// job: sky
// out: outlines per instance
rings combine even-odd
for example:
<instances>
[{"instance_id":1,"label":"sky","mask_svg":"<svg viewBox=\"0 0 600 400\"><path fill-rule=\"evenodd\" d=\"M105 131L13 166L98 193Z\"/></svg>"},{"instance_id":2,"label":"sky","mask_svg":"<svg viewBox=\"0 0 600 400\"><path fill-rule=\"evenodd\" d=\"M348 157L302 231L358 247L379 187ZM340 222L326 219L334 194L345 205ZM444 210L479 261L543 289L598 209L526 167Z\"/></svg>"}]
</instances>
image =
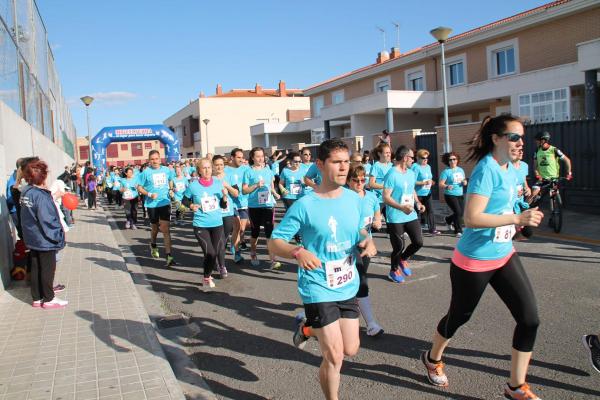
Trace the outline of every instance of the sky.
<instances>
[{"instance_id":1,"label":"sky","mask_svg":"<svg viewBox=\"0 0 600 400\"><path fill-rule=\"evenodd\" d=\"M394 22L400 24L400 48L403 52L434 42L428 31L440 25L452 27L457 34L541 5L548 1L512 0L494 2L492 7L480 0L428 1L383 0L259 1L240 0L220 1L180 0L36 0L45 24L61 82L79 136L87 136L85 109L79 98L88 94L96 99L89 109L92 136L105 126L151 124L158 124L197 97L201 91L208 95L214 94L217 83L222 83L224 92L234 88L253 88L256 82L266 88L276 88L279 80L284 80L288 88L306 88L340 74L373 63L383 47L382 35L377 27L386 30L386 46L388 50L398 42Z\"/></svg>"}]
</instances>

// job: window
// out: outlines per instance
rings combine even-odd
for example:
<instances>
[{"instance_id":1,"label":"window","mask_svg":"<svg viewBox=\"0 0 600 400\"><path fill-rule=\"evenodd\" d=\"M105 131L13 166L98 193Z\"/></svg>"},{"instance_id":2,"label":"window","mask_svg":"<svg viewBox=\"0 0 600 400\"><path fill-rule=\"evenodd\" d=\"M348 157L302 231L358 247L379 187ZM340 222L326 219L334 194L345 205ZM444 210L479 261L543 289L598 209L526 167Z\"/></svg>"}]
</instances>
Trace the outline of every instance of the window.
<instances>
[{"instance_id":1,"label":"window","mask_svg":"<svg viewBox=\"0 0 600 400\"><path fill-rule=\"evenodd\" d=\"M200 132L198 131L193 134L193 141L195 142L199 142L201 139Z\"/></svg>"},{"instance_id":2,"label":"window","mask_svg":"<svg viewBox=\"0 0 600 400\"><path fill-rule=\"evenodd\" d=\"M89 149L87 145L85 146L79 146L80 159L83 160L87 160L89 157L89 152L88 154Z\"/></svg>"},{"instance_id":3,"label":"window","mask_svg":"<svg viewBox=\"0 0 600 400\"><path fill-rule=\"evenodd\" d=\"M447 66L448 70L447 72L448 74L448 82L449 86L455 86L460 85L465 83L464 74L464 65L462 61L458 61Z\"/></svg>"},{"instance_id":4,"label":"window","mask_svg":"<svg viewBox=\"0 0 600 400\"><path fill-rule=\"evenodd\" d=\"M147 149L152 149L152 143L147 142L145 143L144 144L144 148Z\"/></svg>"},{"instance_id":5,"label":"window","mask_svg":"<svg viewBox=\"0 0 600 400\"><path fill-rule=\"evenodd\" d=\"M314 117L319 117L321 114L321 110L324 106L324 100L323 96L320 96L313 99L313 113Z\"/></svg>"},{"instance_id":6,"label":"window","mask_svg":"<svg viewBox=\"0 0 600 400\"><path fill-rule=\"evenodd\" d=\"M374 89L375 93L384 92L391 89L390 77L389 76L376 79L374 83Z\"/></svg>"},{"instance_id":7,"label":"window","mask_svg":"<svg viewBox=\"0 0 600 400\"><path fill-rule=\"evenodd\" d=\"M141 143L132 143L131 149L132 153L132 156L137 157L143 156L143 152L142 145Z\"/></svg>"},{"instance_id":8,"label":"window","mask_svg":"<svg viewBox=\"0 0 600 400\"><path fill-rule=\"evenodd\" d=\"M409 81L408 89L414 91L423 91L424 89L424 80L422 72L418 71L420 72L416 72L409 74L408 75L408 83Z\"/></svg>"},{"instance_id":9,"label":"window","mask_svg":"<svg viewBox=\"0 0 600 400\"><path fill-rule=\"evenodd\" d=\"M521 117L528 118L533 121L563 121L570 118L569 111L569 96L567 88L558 89L521 95L519 97L519 112Z\"/></svg>"},{"instance_id":10,"label":"window","mask_svg":"<svg viewBox=\"0 0 600 400\"><path fill-rule=\"evenodd\" d=\"M122 151L127 151L128 149L128 144L122 144L121 143L120 148Z\"/></svg>"},{"instance_id":11,"label":"window","mask_svg":"<svg viewBox=\"0 0 600 400\"><path fill-rule=\"evenodd\" d=\"M518 45L517 39L510 40L495 44L487 47L488 71L488 78L500 77L517 73L519 72Z\"/></svg>"},{"instance_id":12,"label":"window","mask_svg":"<svg viewBox=\"0 0 600 400\"><path fill-rule=\"evenodd\" d=\"M344 90L339 90L332 93L332 104L334 105L339 104L344 102Z\"/></svg>"},{"instance_id":13,"label":"window","mask_svg":"<svg viewBox=\"0 0 600 400\"><path fill-rule=\"evenodd\" d=\"M117 158L119 153L117 144L113 143L114 144L110 144L107 149L107 157L110 158Z\"/></svg>"}]
</instances>

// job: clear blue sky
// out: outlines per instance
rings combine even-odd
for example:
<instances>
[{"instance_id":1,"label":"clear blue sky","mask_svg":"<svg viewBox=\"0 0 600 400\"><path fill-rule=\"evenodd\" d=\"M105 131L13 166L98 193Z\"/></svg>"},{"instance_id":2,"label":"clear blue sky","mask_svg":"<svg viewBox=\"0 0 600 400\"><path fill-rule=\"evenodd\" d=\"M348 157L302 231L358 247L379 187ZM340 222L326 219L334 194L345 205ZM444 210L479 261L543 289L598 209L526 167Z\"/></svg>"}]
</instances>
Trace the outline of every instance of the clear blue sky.
<instances>
[{"instance_id":1,"label":"clear blue sky","mask_svg":"<svg viewBox=\"0 0 600 400\"><path fill-rule=\"evenodd\" d=\"M255 1L242 0L222 1L178 0L37 0L54 54L64 93L71 106L71 111L80 137L87 135L84 106L78 99L84 95L92 95L97 99L90 108L92 135L105 126L160 123L202 92L213 94L217 83L222 83L224 90L253 87L257 81L264 87L275 87L280 79L285 80L288 88L304 88L344 72L372 63L383 46L377 25L387 30L387 48L395 45L396 35L392 20L401 24L400 48L403 52L432 42L429 30L440 25L451 26L456 34L546 3L546 1L512 0L491 3L472 0L440 1L359 0Z\"/></svg>"}]
</instances>

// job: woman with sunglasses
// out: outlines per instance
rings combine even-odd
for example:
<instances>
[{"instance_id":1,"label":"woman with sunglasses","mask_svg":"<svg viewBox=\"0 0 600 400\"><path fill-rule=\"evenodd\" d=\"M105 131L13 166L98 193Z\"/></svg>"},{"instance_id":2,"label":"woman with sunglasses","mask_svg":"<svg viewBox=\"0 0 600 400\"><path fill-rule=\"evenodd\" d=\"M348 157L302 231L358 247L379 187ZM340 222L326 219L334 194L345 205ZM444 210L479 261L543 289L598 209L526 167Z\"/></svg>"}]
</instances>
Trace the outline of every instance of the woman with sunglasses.
<instances>
[{"instance_id":1,"label":"woman with sunglasses","mask_svg":"<svg viewBox=\"0 0 600 400\"><path fill-rule=\"evenodd\" d=\"M511 162L518 158L518 151L523 145L524 127L518 119L510 115L502 115L494 118L487 117L470 143L468 160L477 161L468 186L465 219L466 228L453 253L450 269L452 293L448 313L439 322L430 350L422 353L421 360L425 366L429 381L436 386L448 386L448 379L444 372L444 365L441 360L444 351L457 329L469 320L489 283L507 307L516 321L512 344L510 380L504 387L504 396L509 399L539 399L526 384L526 375L539 323L536 301L532 288L519 257L511 242L516 226L538 226L544 215L536 209L527 210L520 214L514 214L513 210L517 195L514 185L516 174Z\"/></svg>"},{"instance_id":2,"label":"woman with sunglasses","mask_svg":"<svg viewBox=\"0 0 600 400\"><path fill-rule=\"evenodd\" d=\"M366 176L366 171L362 165L359 163L351 165L348 173L347 184L349 188L357 193L361 199L361 218L363 219L361 228L366 230L371 237L371 226L380 230L382 223L379 202L375 194L365 190ZM367 278L367 272L370 262L370 256L357 257L357 267L360 283L359 289L356 295L360 311L367 325L366 331L367 335L372 337L380 335L384 333L383 329L376 321L373 315L369 295L369 290Z\"/></svg>"},{"instance_id":3,"label":"woman with sunglasses","mask_svg":"<svg viewBox=\"0 0 600 400\"><path fill-rule=\"evenodd\" d=\"M461 219L463 215L464 205L463 187L467 187L467 182L464 170L458 166L460 161L460 156L454 152L450 152L442 155L442 162L448 167L440 174L440 188L444 189L444 199L452 211L451 215L444 218L450 229L454 228L454 234L458 237L462 237L462 230Z\"/></svg>"},{"instance_id":4,"label":"woman with sunglasses","mask_svg":"<svg viewBox=\"0 0 600 400\"><path fill-rule=\"evenodd\" d=\"M415 203L419 212L424 212L425 208L419 200L415 190L416 176L411 169L414 158L413 151L405 146L400 146L395 153L396 164L385 177L383 195L386 206L386 220L392 248L391 261L391 270L388 276L390 280L396 283L404 282L403 275L407 276L413 275L408 265L408 259L416 253L423 245L421 226L415 210ZM405 247L404 232L408 234L411 244Z\"/></svg>"},{"instance_id":5,"label":"woman with sunglasses","mask_svg":"<svg viewBox=\"0 0 600 400\"><path fill-rule=\"evenodd\" d=\"M375 148L374 152L377 160L373 165L370 172L369 182L368 187L374 191L380 203L380 210L384 216L386 211L383 197L384 179L389 170L393 167L393 163L391 162L392 152L390 145L386 143L381 143Z\"/></svg>"},{"instance_id":6,"label":"woman with sunglasses","mask_svg":"<svg viewBox=\"0 0 600 400\"><path fill-rule=\"evenodd\" d=\"M303 179L305 172L301 167L302 161L300 154L296 152L292 152L289 156L291 163L290 167L284 168L280 176L279 187L286 210L288 210L295 201L303 195L304 188Z\"/></svg>"},{"instance_id":7,"label":"woman with sunglasses","mask_svg":"<svg viewBox=\"0 0 600 400\"><path fill-rule=\"evenodd\" d=\"M423 214L429 233L433 235L439 235L440 233L436 228L434 211L431 200L432 195L431 188L435 183L432 179L433 177L431 167L428 163L428 159L430 154L428 150L424 149L421 149L416 152L417 158L417 162L413 163L411 168L416 175L416 191L419 201L425 206L426 210Z\"/></svg>"}]
</instances>

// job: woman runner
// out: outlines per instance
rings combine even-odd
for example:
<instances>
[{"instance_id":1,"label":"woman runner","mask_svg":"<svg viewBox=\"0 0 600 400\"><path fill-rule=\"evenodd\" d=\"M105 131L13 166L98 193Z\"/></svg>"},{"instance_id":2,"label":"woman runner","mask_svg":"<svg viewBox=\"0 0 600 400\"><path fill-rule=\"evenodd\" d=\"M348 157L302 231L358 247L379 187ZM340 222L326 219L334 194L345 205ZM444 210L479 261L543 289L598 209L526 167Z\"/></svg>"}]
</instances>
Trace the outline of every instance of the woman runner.
<instances>
[{"instance_id":1,"label":"woman runner","mask_svg":"<svg viewBox=\"0 0 600 400\"><path fill-rule=\"evenodd\" d=\"M232 176L225 172L225 159L221 155L217 155L212 158L213 166L213 174L221 183L227 192L227 207L222 210L222 215L224 231L224 242L219 254L218 261L218 270L222 278L225 278L229 275L225 264L225 250L227 246L227 243L233 233L235 217L234 214L234 203L233 199L238 197L239 191L235 186L236 184ZM231 240L232 254L234 254L235 250L233 246L233 240Z\"/></svg>"},{"instance_id":2,"label":"woman runner","mask_svg":"<svg viewBox=\"0 0 600 400\"><path fill-rule=\"evenodd\" d=\"M433 207L431 200L432 194L431 188L435 183L432 178L433 178L431 167L428 163L430 152L424 148L417 151L417 162L413 163L411 169L416 173L416 191L419 201L425 206L426 210L423 214L425 223L426 223L428 232L433 235L439 235L440 233L436 228L435 217Z\"/></svg>"},{"instance_id":3,"label":"woman runner","mask_svg":"<svg viewBox=\"0 0 600 400\"><path fill-rule=\"evenodd\" d=\"M462 237L462 232L461 219L463 215L464 207L463 187L467 187L467 182L464 170L458 166L460 159L459 155L455 152L445 153L442 157L442 161L447 167L440 176L440 186L444 191L444 197L447 204L454 214L445 217L445 222L452 228L452 226L457 237Z\"/></svg>"},{"instance_id":4,"label":"woman runner","mask_svg":"<svg viewBox=\"0 0 600 400\"><path fill-rule=\"evenodd\" d=\"M137 187L138 183L137 178L134 177L134 171L130 166L125 169L126 178L121 179L121 188L123 203L127 220L125 226L126 229L137 229L136 225L137 223L137 214L138 194Z\"/></svg>"}]
</instances>

